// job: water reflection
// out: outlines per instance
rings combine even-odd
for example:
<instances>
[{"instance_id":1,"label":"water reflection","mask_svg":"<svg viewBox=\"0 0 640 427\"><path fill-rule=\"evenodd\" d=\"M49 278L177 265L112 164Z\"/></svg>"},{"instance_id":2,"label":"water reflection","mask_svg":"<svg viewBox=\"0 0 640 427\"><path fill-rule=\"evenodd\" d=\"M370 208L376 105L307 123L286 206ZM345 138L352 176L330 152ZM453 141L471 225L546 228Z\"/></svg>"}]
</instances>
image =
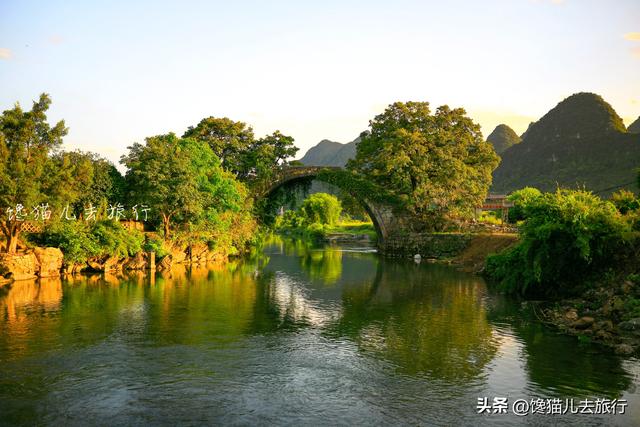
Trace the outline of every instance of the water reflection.
<instances>
[{"instance_id":1,"label":"water reflection","mask_svg":"<svg viewBox=\"0 0 640 427\"><path fill-rule=\"evenodd\" d=\"M489 293L481 279L444 266L384 260L370 253L315 248L303 242L276 240L266 247L264 257L221 265L182 267L151 277L146 274L75 276L68 279L19 282L0 294L0 409L8 421L29 424L50 422L65 414L113 418L114 423L130 424L147 420L255 423L265 418L277 422L299 415L298 423L312 424L320 418L329 422L352 416L354 421L448 424L465 417L473 425L476 396L504 395L524 397L623 397L639 404L634 387L638 361L626 362L591 345L578 346L573 338L558 335L542 327L517 304ZM249 405L252 409L247 418L237 418ZM167 415L165 405L175 411Z\"/></svg>"},{"instance_id":2,"label":"water reflection","mask_svg":"<svg viewBox=\"0 0 640 427\"><path fill-rule=\"evenodd\" d=\"M473 277L453 272L448 268L440 266L422 267L414 263L379 263L376 278L370 286L354 287L345 290L343 294L344 312L334 327L335 333L348 335L366 351L375 353L397 364L401 371L408 374L424 373L434 378L461 381L467 381L478 376L495 354L499 343L492 335L492 329L487 320L482 297L486 290L483 284Z\"/></svg>"},{"instance_id":3,"label":"water reflection","mask_svg":"<svg viewBox=\"0 0 640 427\"><path fill-rule=\"evenodd\" d=\"M541 390L544 395L561 397L572 396L583 398L594 396L613 398L620 398L626 390L636 391L633 382L633 375L623 368L621 359L605 349L595 345L581 343L576 339L559 334L537 321L532 305L522 305L494 295L489 316L490 321L499 327L503 334L508 333L516 337L520 345L530 383L529 390Z\"/></svg>"}]
</instances>

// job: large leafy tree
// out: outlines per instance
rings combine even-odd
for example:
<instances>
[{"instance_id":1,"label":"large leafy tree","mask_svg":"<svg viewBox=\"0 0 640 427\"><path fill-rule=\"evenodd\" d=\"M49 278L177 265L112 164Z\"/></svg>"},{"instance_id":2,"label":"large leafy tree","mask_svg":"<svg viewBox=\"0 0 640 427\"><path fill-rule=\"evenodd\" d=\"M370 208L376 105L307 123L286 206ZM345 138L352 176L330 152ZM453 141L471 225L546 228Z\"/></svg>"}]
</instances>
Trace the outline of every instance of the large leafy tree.
<instances>
[{"instance_id":1,"label":"large leafy tree","mask_svg":"<svg viewBox=\"0 0 640 427\"><path fill-rule=\"evenodd\" d=\"M277 130L271 134L256 140L246 152L243 157L243 169L242 174L247 178L252 177L259 180L269 179L277 167L288 163L287 159L294 157L299 149L294 144L294 138L283 134Z\"/></svg>"},{"instance_id":2,"label":"large leafy tree","mask_svg":"<svg viewBox=\"0 0 640 427\"><path fill-rule=\"evenodd\" d=\"M105 214L108 205L123 202L124 178L112 163L94 153L77 151L63 152L54 154L50 163L51 172L47 175L51 183L51 195L63 205L69 204L72 213L79 217L83 215L86 208L91 207L98 209L98 214Z\"/></svg>"},{"instance_id":3,"label":"large leafy tree","mask_svg":"<svg viewBox=\"0 0 640 427\"><path fill-rule=\"evenodd\" d=\"M221 168L219 159L207 145L200 141L188 138L178 138L174 133L146 138L145 144L136 143L129 147L129 153L121 157L121 163L128 168L125 178L128 193L131 203L146 204L162 221L165 239L169 239L173 222L184 224L193 223L214 216L217 212L230 209L238 211L241 201L241 196L232 176Z\"/></svg>"},{"instance_id":4,"label":"large leafy tree","mask_svg":"<svg viewBox=\"0 0 640 427\"><path fill-rule=\"evenodd\" d=\"M50 155L58 149L67 130L63 120L52 127L47 121L46 113L51 103L48 94L42 94L29 111L24 111L18 103L12 109L4 111L0 117L0 206L2 218L0 227L6 238L6 252L11 253L16 252L18 240L24 221L19 212L19 207L23 206L26 211L33 207L51 200L46 173L50 172Z\"/></svg>"},{"instance_id":5,"label":"large leafy tree","mask_svg":"<svg viewBox=\"0 0 640 427\"><path fill-rule=\"evenodd\" d=\"M370 130L362 133L355 158L349 161L348 168L363 175L374 183L399 197L407 208L434 228L441 228L448 219L470 215L474 207L480 204L485 196L491 183L491 175L498 163L498 158L490 144L484 141L479 125L475 124L461 108L451 109L447 106L441 106L432 114L428 102L398 102L391 105L381 114L370 121Z\"/></svg>"},{"instance_id":6,"label":"large leafy tree","mask_svg":"<svg viewBox=\"0 0 640 427\"><path fill-rule=\"evenodd\" d=\"M243 122L236 122L228 118L220 118L211 117L203 119L197 126L190 126L182 138L192 138L204 142L209 145L215 155L220 158L223 168L231 172L238 178L244 181L254 181L269 178L276 167L283 164L297 153L298 149L294 144L294 139L277 131L264 137L256 139L252 128Z\"/></svg>"},{"instance_id":7,"label":"large leafy tree","mask_svg":"<svg viewBox=\"0 0 640 427\"><path fill-rule=\"evenodd\" d=\"M236 122L228 118L221 118L209 117L200 121L196 127L192 126L184 133L183 138L193 138L207 143L213 152L221 161L223 167L234 174L239 175L243 172L244 155L254 143L254 136L253 129L244 122Z\"/></svg>"}]
</instances>

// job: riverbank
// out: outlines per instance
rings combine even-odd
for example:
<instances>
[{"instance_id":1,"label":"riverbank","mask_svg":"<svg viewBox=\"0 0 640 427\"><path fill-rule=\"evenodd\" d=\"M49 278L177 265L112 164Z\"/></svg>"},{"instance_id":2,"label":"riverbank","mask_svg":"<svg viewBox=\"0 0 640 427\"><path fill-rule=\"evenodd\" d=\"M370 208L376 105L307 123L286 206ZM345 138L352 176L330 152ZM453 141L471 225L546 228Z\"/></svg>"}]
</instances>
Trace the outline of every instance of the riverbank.
<instances>
[{"instance_id":1,"label":"riverbank","mask_svg":"<svg viewBox=\"0 0 640 427\"><path fill-rule=\"evenodd\" d=\"M169 271L174 265L185 264L226 263L231 255L226 251L211 249L208 245L201 243L173 247L167 252L158 257L155 251L140 251L130 256L122 256L104 255L89 257L85 262L72 262L65 260L63 251L59 248L47 247L40 247L26 248L15 254L0 254L0 287L17 281L56 277L67 275L86 273L117 273L125 271Z\"/></svg>"},{"instance_id":2,"label":"riverbank","mask_svg":"<svg viewBox=\"0 0 640 427\"><path fill-rule=\"evenodd\" d=\"M540 320L555 327L562 332L576 336L581 341L596 342L612 348L619 355L630 355L637 354L640 349L640 274L630 274L626 278L607 281L586 291L579 297L562 299L554 302L547 302L540 305L538 312Z\"/></svg>"}]
</instances>

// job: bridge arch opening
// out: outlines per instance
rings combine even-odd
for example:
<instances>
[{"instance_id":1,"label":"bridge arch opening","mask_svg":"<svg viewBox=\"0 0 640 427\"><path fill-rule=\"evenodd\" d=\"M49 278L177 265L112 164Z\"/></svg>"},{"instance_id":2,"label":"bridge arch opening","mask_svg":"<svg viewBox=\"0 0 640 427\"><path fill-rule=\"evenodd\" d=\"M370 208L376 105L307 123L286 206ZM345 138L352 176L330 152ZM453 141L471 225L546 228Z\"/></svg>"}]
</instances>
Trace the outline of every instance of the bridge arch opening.
<instances>
[{"instance_id":1,"label":"bridge arch opening","mask_svg":"<svg viewBox=\"0 0 640 427\"><path fill-rule=\"evenodd\" d=\"M329 167L301 166L299 167L291 167L284 169L277 175L275 179L271 182L258 194L258 198L267 200L281 189L294 188L298 185L310 184L313 181L322 182L339 189L352 196L362 207L372 221L377 237L377 243L379 247L387 236L385 224L381 214L375 204L339 185L323 178L322 171L329 170L341 170L341 168Z\"/></svg>"}]
</instances>

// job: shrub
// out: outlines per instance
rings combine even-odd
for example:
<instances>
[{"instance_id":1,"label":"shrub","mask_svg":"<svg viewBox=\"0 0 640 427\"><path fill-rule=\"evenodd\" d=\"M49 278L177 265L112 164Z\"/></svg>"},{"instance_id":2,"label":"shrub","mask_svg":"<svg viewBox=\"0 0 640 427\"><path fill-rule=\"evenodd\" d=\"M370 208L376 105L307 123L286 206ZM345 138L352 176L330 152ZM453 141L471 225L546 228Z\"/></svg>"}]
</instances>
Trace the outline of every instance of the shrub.
<instances>
[{"instance_id":1,"label":"shrub","mask_svg":"<svg viewBox=\"0 0 640 427\"><path fill-rule=\"evenodd\" d=\"M314 239L319 240L325 237L326 233L325 231L325 227L321 224L316 222L311 224L307 227L306 232L310 237Z\"/></svg>"},{"instance_id":2,"label":"shrub","mask_svg":"<svg viewBox=\"0 0 640 427\"><path fill-rule=\"evenodd\" d=\"M304 220L305 224L311 224L316 223L333 225L339 220L342 209L341 203L335 196L325 193L314 193L304 200L299 210L299 214Z\"/></svg>"},{"instance_id":3,"label":"shrub","mask_svg":"<svg viewBox=\"0 0 640 427\"><path fill-rule=\"evenodd\" d=\"M524 220L525 218L525 207L536 201L543 194L538 189L531 187L526 187L509 194L508 200L513 203L513 207L509 209L509 221L513 223Z\"/></svg>"},{"instance_id":4,"label":"shrub","mask_svg":"<svg viewBox=\"0 0 640 427\"><path fill-rule=\"evenodd\" d=\"M144 238L143 234L136 230L128 230L123 227L117 222L108 220L96 222L91 229L91 233L96 239L100 248L101 254L119 257L129 256L141 251Z\"/></svg>"},{"instance_id":5,"label":"shrub","mask_svg":"<svg viewBox=\"0 0 640 427\"><path fill-rule=\"evenodd\" d=\"M553 296L573 293L589 278L611 267L624 245L631 227L615 208L613 204L585 191L558 190L554 193L546 193L525 205L524 212L526 219L521 230L521 243L505 252L489 257L487 261L486 272L488 276L498 281L505 291L531 296Z\"/></svg>"},{"instance_id":6,"label":"shrub","mask_svg":"<svg viewBox=\"0 0 640 427\"><path fill-rule=\"evenodd\" d=\"M101 255L107 255L121 257L134 254L142 249L143 234L134 230L127 230L115 221L104 220L93 223L88 223L81 221L61 221L53 224L35 239L36 243L48 246L58 247L63 251L66 262L73 262L77 263L84 262L91 257Z\"/></svg>"},{"instance_id":7,"label":"shrub","mask_svg":"<svg viewBox=\"0 0 640 427\"><path fill-rule=\"evenodd\" d=\"M150 237L148 236L145 241L143 246L143 250L147 252L155 252L157 259L162 258L170 252L165 248L164 240L159 237Z\"/></svg>"},{"instance_id":8,"label":"shrub","mask_svg":"<svg viewBox=\"0 0 640 427\"><path fill-rule=\"evenodd\" d=\"M57 247L61 249L64 255L65 260L69 262L84 262L87 258L97 255L100 250L99 246L96 240L90 233L90 226L86 223L79 221L62 221L53 224L49 227L38 237L33 237L36 243L46 246Z\"/></svg>"},{"instance_id":9,"label":"shrub","mask_svg":"<svg viewBox=\"0 0 640 427\"><path fill-rule=\"evenodd\" d=\"M623 189L617 192L613 193L611 200L620 213L625 214L630 212L635 211L640 209L640 201L636 198L634 193Z\"/></svg>"}]
</instances>

